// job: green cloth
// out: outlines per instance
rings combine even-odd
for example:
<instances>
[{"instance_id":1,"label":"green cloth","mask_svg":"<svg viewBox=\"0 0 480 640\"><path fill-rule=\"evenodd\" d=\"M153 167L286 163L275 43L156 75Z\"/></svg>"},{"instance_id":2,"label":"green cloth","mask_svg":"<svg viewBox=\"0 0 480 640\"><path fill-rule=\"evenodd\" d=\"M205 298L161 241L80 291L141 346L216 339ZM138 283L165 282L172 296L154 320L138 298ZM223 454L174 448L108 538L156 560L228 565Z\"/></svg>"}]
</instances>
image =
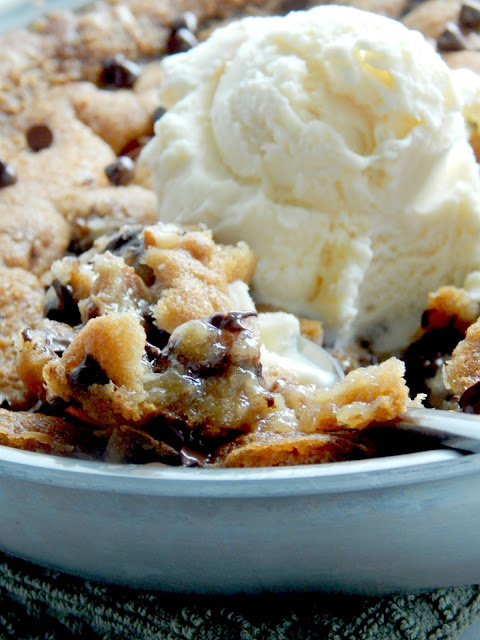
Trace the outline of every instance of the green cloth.
<instances>
[{"instance_id":1,"label":"green cloth","mask_svg":"<svg viewBox=\"0 0 480 640\"><path fill-rule=\"evenodd\" d=\"M442 590L416 595L361 598L357 596L313 594L243 597L184 596L130 589L88 581L49 570L0 554L0 638L12 640L72 640L80 638L95 640L305 640L427 640L454 639L480 617L480 586Z\"/></svg>"}]
</instances>

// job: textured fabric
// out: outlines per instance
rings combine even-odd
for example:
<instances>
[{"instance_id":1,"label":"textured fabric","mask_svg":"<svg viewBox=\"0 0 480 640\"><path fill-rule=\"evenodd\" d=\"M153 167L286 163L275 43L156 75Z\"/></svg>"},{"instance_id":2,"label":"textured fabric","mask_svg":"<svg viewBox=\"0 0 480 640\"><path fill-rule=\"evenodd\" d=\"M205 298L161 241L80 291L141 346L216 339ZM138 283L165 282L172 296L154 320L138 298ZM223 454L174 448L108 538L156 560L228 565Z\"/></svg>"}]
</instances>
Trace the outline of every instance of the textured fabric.
<instances>
[{"instance_id":1,"label":"textured fabric","mask_svg":"<svg viewBox=\"0 0 480 640\"><path fill-rule=\"evenodd\" d=\"M455 640L460 632L480 617L480 586L437 591L425 594L376 598L345 596L308 595L231 598L183 596L132 590L93 582L43 569L20 560L0 555L0 640L76 640L80 638L95 640L302 640Z\"/></svg>"}]
</instances>

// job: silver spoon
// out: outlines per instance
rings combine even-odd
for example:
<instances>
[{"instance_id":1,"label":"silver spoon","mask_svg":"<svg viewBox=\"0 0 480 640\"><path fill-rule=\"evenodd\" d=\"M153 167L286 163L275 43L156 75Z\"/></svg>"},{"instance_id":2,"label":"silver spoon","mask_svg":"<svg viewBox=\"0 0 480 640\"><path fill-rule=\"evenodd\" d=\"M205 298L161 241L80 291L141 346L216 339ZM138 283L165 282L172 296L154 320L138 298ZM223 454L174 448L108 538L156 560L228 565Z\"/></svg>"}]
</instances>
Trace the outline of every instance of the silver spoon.
<instances>
[{"instance_id":1,"label":"silver spoon","mask_svg":"<svg viewBox=\"0 0 480 640\"><path fill-rule=\"evenodd\" d=\"M387 426L387 427L431 439L438 445L465 453L480 453L480 416L452 411L422 408L407 408L404 419ZM299 349L310 361L331 374L333 381L339 381L344 377L344 373L338 362L325 349L302 336L299 340Z\"/></svg>"}]
</instances>

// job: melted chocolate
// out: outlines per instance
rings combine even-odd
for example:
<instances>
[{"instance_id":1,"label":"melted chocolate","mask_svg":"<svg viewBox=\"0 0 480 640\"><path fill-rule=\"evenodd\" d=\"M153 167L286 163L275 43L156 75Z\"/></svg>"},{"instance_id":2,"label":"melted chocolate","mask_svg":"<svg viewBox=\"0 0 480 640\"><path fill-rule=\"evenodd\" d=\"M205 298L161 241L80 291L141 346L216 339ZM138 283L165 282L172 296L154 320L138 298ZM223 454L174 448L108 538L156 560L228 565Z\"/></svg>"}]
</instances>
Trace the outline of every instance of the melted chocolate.
<instances>
[{"instance_id":1,"label":"melted chocolate","mask_svg":"<svg viewBox=\"0 0 480 640\"><path fill-rule=\"evenodd\" d=\"M187 467L205 467L209 460L210 456L197 452L187 447L182 447L179 453L182 465L182 466Z\"/></svg>"},{"instance_id":2,"label":"melted chocolate","mask_svg":"<svg viewBox=\"0 0 480 640\"><path fill-rule=\"evenodd\" d=\"M189 363L186 369L188 375L198 378L204 379L221 375L227 370L231 363L231 359L228 354L220 354L217 360L197 363Z\"/></svg>"},{"instance_id":3,"label":"melted chocolate","mask_svg":"<svg viewBox=\"0 0 480 640\"><path fill-rule=\"evenodd\" d=\"M466 413L473 414L480 414L480 381L465 390L461 396L459 400L459 404L461 411Z\"/></svg>"},{"instance_id":4,"label":"melted chocolate","mask_svg":"<svg viewBox=\"0 0 480 640\"><path fill-rule=\"evenodd\" d=\"M210 324L219 329L234 332L239 332L250 328L241 322L246 318L258 316L256 311L231 311L229 312L218 312L211 315L207 320Z\"/></svg>"},{"instance_id":5,"label":"melted chocolate","mask_svg":"<svg viewBox=\"0 0 480 640\"><path fill-rule=\"evenodd\" d=\"M238 437L239 432L232 430L226 430L224 434L213 438L204 437L199 429L192 429L186 423L180 422L171 422L162 416L158 416L145 424L144 430L157 440L163 442L171 447L179 453L180 458L179 463L185 466L202 466L206 464L219 446L226 444Z\"/></svg>"},{"instance_id":6,"label":"melted chocolate","mask_svg":"<svg viewBox=\"0 0 480 640\"><path fill-rule=\"evenodd\" d=\"M153 317L149 315L145 315L144 319L147 342L151 345L157 347L159 351L165 348L167 344L171 334L164 330L158 328Z\"/></svg>"},{"instance_id":7,"label":"melted chocolate","mask_svg":"<svg viewBox=\"0 0 480 640\"><path fill-rule=\"evenodd\" d=\"M67 374L70 384L74 387L82 389L86 389L94 384L104 385L109 383L109 378L96 360L91 355L86 354L81 363L75 367L69 372Z\"/></svg>"},{"instance_id":8,"label":"melted chocolate","mask_svg":"<svg viewBox=\"0 0 480 640\"><path fill-rule=\"evenodd\" d=\"M71 342L73 336L60 336L45 328L42 332L45 337L45 342L48 348L57 355L61 357L64 352L67 348Z\"/></svg>"},{"instance_id":9,"label":"melted chocolate","mask_svg":"<svg viewBox=\"0 0 480 640\"><path fill-rule=\"evenodd\" d=\"M464 337L464 333L451 326L429 330L418 340L410 344L402 356L406 366L405 378L413 398L419 393L424 393L428 395L429 391L426 380L435 376L437 371L450 356L456 346ZM426 406L430 406L427 397Z\"/></svg>"},{"instance_id":10,"label":"melted chocolate","mask_svg":"<svg viewBox=\"0 0 480 640\"><path fill-rule=\"evenodd\" d=\"M73 295L73 290L70 284L62 285L59 280L54 280L46 295L45 310L45 314L48 319L62 322L71 326L76 326L81 324L81 317L76 300Z\"/></svg>"}]
</instances>

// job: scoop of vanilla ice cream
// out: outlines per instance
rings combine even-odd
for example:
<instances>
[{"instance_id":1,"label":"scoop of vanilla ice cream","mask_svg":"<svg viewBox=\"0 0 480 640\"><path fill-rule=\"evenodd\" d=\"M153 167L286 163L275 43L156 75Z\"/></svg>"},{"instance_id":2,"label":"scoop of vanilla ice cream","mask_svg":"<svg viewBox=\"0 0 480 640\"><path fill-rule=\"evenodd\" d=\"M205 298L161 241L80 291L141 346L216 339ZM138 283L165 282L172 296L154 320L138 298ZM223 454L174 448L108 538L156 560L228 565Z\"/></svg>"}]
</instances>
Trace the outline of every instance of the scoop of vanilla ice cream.
<instances>
[{"instance_id":1,"label":"scoop of vanilla ice cream","mask_svg":"<svg viewBox=\"0 0 480 640\"><path fill-rule=\"evenodd\" d=\"M284 17L246 18L219 29L205 42L189 52L165 58L160 100L169 111L156 123L155 136L143 152L143 160L150 164L161 220L207 223L219 242L247 241L259 259L252 292L257 302L273 304L292 312L322 319L331 338L342 344L360 336L372 339L377 350L393 350L406 342L417 326L428 292L443 283L461 284L468 271L480 267L480 179L462 113L462 98L449 69L420 33L411 31L396 21L356 9L331 5L292 13Z\"/></svg>"}]
</instances>

